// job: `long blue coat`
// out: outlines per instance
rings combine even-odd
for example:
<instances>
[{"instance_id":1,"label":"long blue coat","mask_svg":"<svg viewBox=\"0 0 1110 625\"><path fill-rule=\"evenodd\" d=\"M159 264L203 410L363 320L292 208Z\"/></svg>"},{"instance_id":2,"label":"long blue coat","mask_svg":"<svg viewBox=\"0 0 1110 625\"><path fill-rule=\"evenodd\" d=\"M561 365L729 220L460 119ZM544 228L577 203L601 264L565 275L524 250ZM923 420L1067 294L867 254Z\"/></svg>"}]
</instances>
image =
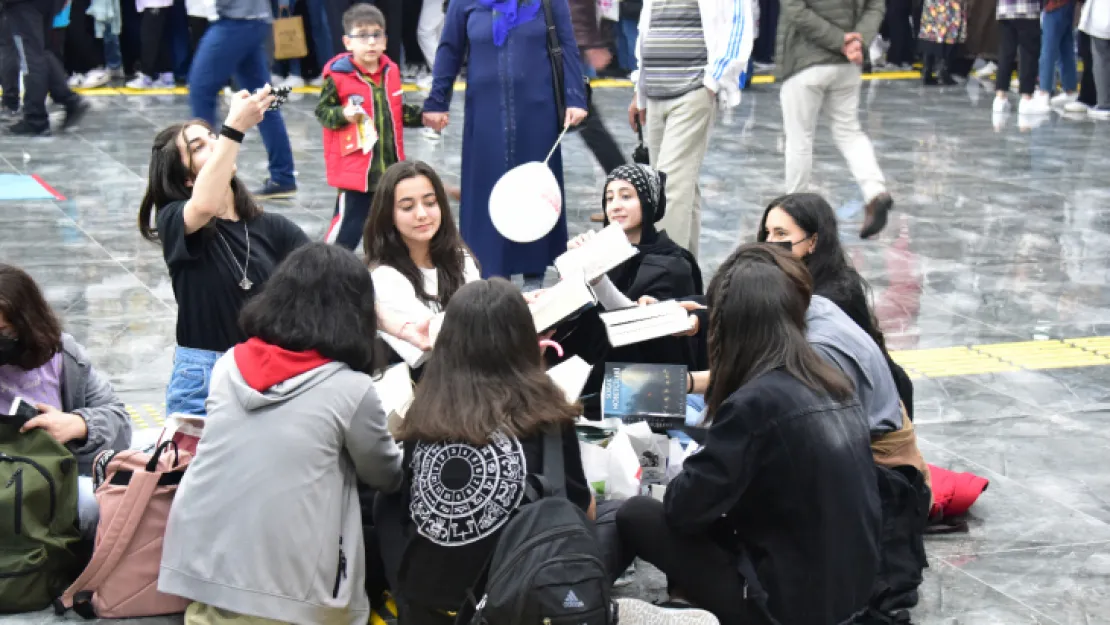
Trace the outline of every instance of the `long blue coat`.
<instances>
[{"instance_id":1,"label":"long blue coat","mask_svg":"<svg viewBox=\"0 0 1110 625\"><path fill-rule=\"evenodd\" d=\"M566 250L567 232L565 209L552 233L533 243L517 244L502 237L491 223L488 207L490 194L497 180L510 169L525 162L543 160L559 135L563 122L558 117L546 40L546 24L542 8L535 18L512 29L501 47L493 42L493 13L478 0L451 0L434 65L434 84L424 106L425 112L448 112L454 81L468 55L462 162L460 224L462 236L481 264L483 277L506 276L519 273L542 274L558 255ZM574 38L567 0L550 0L564 57L565 95L567 107L587 108L579 51ZM557 150L547 163L563 189L561 152ZM520 0L525 3L542 0Z\"/></svg>"}]
</instances>

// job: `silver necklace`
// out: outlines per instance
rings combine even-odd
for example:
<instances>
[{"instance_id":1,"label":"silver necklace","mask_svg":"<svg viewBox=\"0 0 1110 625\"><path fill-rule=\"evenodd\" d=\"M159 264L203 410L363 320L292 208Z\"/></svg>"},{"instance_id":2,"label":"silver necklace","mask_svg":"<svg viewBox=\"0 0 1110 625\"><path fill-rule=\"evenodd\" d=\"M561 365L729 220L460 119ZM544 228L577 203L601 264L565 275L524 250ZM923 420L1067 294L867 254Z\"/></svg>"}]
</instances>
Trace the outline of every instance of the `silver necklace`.
<instances>
[{"instance_id":1,"label":"silver necklace","mask_svg":"<svg viewBox=\"0 0 1110 625\"><path fill-rule=\"evenodd\" d=\"M223 235L217 228L216 232L235 265L242 274L242 278L237 285L245 291L251 290L253 283L247 278L247 268L249 267L250 255L250 247L249 228L244 220L244 230L246 242L246 254L244 264L240 264Z\"/></svg>"}]
</instances>

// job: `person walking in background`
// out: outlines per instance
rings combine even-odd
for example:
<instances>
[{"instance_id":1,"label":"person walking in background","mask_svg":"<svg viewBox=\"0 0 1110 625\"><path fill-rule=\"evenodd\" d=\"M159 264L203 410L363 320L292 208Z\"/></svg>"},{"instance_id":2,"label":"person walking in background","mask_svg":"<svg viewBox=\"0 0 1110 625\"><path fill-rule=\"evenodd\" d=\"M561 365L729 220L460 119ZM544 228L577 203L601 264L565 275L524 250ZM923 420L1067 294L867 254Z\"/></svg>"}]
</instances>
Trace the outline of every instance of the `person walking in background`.
<instances>
[{"instance_id":1,"label":"person walking in background","mask_svg":"<svg viewBox=\"0 0 1110 625\"><path fill-rule=\"evenodd\" d=\"M127 83L127 87L133 89L169 88L175 87L174 75L171 70L172 62L169 37L170 31L170 22L173 0L137 0L137 7L141 14L141 55L140 66L141 70L135 78Z\"/></svg>"},{"instance_id":2,"label":"person walking in background","mask_svg":"<svg viewBox=\"0 0 1110 625\"><path fill-rule=\"evenodd\" d=\"M1088 111L1088 117L1099 120L1110 120L1110 0L1086 0L1078 27L1090 37L1094 69L1094 79L1097 95L1097 104Z\"/></svg>"},{"instance_id":3,"label":"person walking in background","mask_svg":"<svg viewBox=\"0 0 1110 625\"><path fill-rule=\"evenodd\" d=\"M88 102L71 90L67 83L67 76L60 60L49 52L48 38L53 28L54 18L65 3L58 0L7 0L4 5L5 38L14 38L19 41L25 67L24 80L23 119L8 127L10 134L22 136L47 136L51 133L46 103L48 93L53 101L64 106L66 113L62 128L66 130L76 125L90 108ZM6 61L7 74L4 79L5 108L13 111L7 98L12 61ZM8 59L16 46L13 40L3 54ZM19 93L17 86L13 91Z\"/></svg>"},{"instance_id":4,"label":"person walking in background","mask_svg":"<svg viewBox=\"0 0 1110 625\"><path fill-rule=\"evenodd\" d=\"M967 37L967 13L965 0L925 0L919 34L920 48L924 54L922 76L925 86L943 85L948 86L957 84L950 72L949 62L954 48L965 41Z\"/></svg>"},{"instance_id":5,"label":"person walking in background","mask_svg":"<svg viewBox=\"0 0 1110 625\"><path fill-rule=\"evenodd\" d=\"M659 225L677 243L697 256L700 233L701 197L697 182L719 103L732 108L740 103L740 91L753 45L755 26L749 0L653 0L644 4L640 18L637 57L640 68L633 78L635 93L629 108L629 123L635 131L637 122L645 126L652 167L667 174L667 193L669 209Z\"/></svg>"},{"instance_id":6,"label":"person walking in background","mask_svg":"<svg viewBox=\"0 0 1110 625\"><path fill-rule=\"evenodd\" d=\"M488 208L491 191L502 175L519 164L544 160L565 126L575 126L586 117L586 97L580 61L566 0L453 0L448 7L443 34L435 59L433 86L424 106L424 125L440 132L447 126L454 82L466 59L467 82L462 154L460 228L464 239L481 264L483 277L523 274L530 285L538 281L557 255L566 250L567 231L565 210L553 230L540 240L524 244L511 242L500 235L492 224ZM556 94L549 56L544 2L550 2L564 66L564 93ZM561 149L555 149L546 163L563 189ZM559 118L558 101L566 102L566 116Z\"/></svg>"},{"instance_id":7,"label":"person walking in background","mask_svg":"<svg viewBox=\"0 0 1110 625\"><path fill-rule=\"evenodd\" d=\"M1077 100L1063 106L1066 113L1087 114L1090 108L1097 106L1098 102L1094 76L1094 64L1091 37L1081 30L1078 30L1078 55L1083 64L1083 72L1079 84L1079 92Z\"/></svg>"},{"instance_id":8,"label":"person walking in background","mask_svg":"<svg viewBox=\"0 0 1110 625\"><path fill-rule=\"evenodd\" d=\"M189 74L189 99L193 116L203 120L213 127L217 127L216 113L219 93L233 75L239 88L255 92L270 82L269 54L266 49L266 42L271 35L272 9L269 0L216 0L216 10L219 18L208 27L195 54ZM252 194L256 199L272 199L293 197L297 189L291 145L281 113L272 110L258 125L269 159L269 176Z\"/></svg>"},{"instance_id":9,"label":"person walking in background","mask_svg":"<svg viewBox=\"0 0 1110 625\"><path fill-rule=\"evenodd\" d=\"M812 168L813 144L818 117L823 110L828 114L832 136L862 192L865 202L865 217L859 236L866 238L876 235L884 228L893 204L871 142L859 123L859 94L865 42L873 39L883 18L884 0L784 0L778 32L778 76L783 82L780 95L786 143L785 148L786 193L804 192L808 189Z\"/></svg>"},{"instance_id":10,"label":"person walking in background","mask_svg":"<svg viewBox=\"0 0 1110 625\"><path fill-rule=\"evenodd\" d=\"M582 54L583 72L591 78L597 77L597 71L606 68L612 60L612 56L598 26L598 21L596 0L568 0L577 43ZM603 123L598 108L593 108L581 127L580 135L606 175L627 162L618 145ZM591 215L591 221L599 222L604 220L604 214L599 212Z\"/></svg>"},{"instance_id":11,"label":"person walking in background","mask_svg":"<svg viewBox=\"0 0 1110 625\"><path fill-rule=\"evenodd\" d=\"M325 241L354 250L360 241L378 182L388 167L404 158L403 136L402 89L400 68L383 52L386 48L386 21L381 11L372 5L359 3L347 10L343 17L344 41L348 51L328 62L323 71L324 83L315 114L324 129L324 149L328 183L339 191L332 221L325 235ZM359 141L369 142L371 135L376 138L368 149L360 149ZM366 132L367 122L374 130Z\"/></svg>"},{"instance_id":12,"label":"person walking in background","mask_svg":"<svg viewBox=\"0 0 1110 625\"><path fill-rule=\"evenodd\" d=\"M432 79L431 67L434 63L439 42L443 28L445 15L443 0L424 0L421 10L417 27L417 36L419 47L425 59L425 63L429 66L429 73L418 80L418 86L423 90L427 91L431 89Z\"/></svg>"},{"instance_id":13,"label":"person walking in background","mask_svg":"<svg viewBox=\"0 0 1110 625\"><path fill-rule=\"evenodd\" d=\"M1018 110L1021 115L1048 114L1051 110L1047 99L1034 99L1041 45L1040 0L997 0L997 17L1000 36L1000 48L996 78L996 95L993 107L994 114L1002 114L1012 110L1008 96L1016 54L1020 54L1018 68L1021 99Z\"/></svg>"},{"instance_id":14,"label":"person walking in background","mask_svg":"<svg viewBox=\"0 0 1110 625\"><path fill-rule=\"evenodd\" d=\"M1037 97L1048 101L1054 107L1063 107L1078 100L1078 76L1076 58L1076 44L1074 35L1075 15L1075 0L1047 0L1043 9L1041 49L1039 63L1039 81L1040 87ZM1060 80L1062 92L1051 98L1056 82L1056 68L1058 61L1060 69Z\"/></svg>"}]
</instances>

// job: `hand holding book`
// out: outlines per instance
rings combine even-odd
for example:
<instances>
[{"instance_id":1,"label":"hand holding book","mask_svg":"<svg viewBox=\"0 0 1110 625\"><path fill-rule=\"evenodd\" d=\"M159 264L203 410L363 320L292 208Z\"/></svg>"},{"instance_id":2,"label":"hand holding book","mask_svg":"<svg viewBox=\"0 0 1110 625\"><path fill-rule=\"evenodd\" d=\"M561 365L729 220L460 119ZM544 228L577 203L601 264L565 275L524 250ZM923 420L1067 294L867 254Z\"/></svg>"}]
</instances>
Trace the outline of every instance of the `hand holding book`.
<instances>
[{"instance_id":1,"label":"hand holding book","mask_svg":"<svg viewBox=\"0 0 1110 625\"><path fill-rule=\"evenodd\" d=\"M690 323L690 328L686 331L675 334L672 336L681 337L689 337L697 335L700 328L700 323L699 319L695 314L689 315ZM678 301L677 304L689 313L699 310L704 310L708 307L692 301ZM657 299L651 296L646 295L640 297L637 301L637 305L642 307L660 303Z\"/></svg>"}]
</instances>

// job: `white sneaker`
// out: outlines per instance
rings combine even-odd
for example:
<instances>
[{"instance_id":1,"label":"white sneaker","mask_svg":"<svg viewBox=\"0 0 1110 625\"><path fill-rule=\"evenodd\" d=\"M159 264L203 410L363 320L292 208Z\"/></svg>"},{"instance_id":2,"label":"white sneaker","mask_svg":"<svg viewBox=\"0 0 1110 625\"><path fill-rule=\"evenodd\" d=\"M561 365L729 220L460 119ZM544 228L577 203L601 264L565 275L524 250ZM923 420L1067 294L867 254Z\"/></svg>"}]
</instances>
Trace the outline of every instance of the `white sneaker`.
<instances>
[{"instance_id":1,"label":"white sneaker","mask_svg":"<svg viewBox=\"0 0 1110 625\"><path fill-rule=\"evenodd\" d=\"M993 74L995 74L998 68L995 62L988 62L973 73L978 78L982 79L989 78Z\"/></svg>"},{"instance_id":2,"label":"white sneaker","mask_svg":"<svg viewBox=\"0 0 1110 625\"><path fill-rule=\"evenodd\" d=\"M84 76L78 73L74 73L68 78L67 83L70 88L79 88L84 80Z\"/></svg>"},{"instance_id":3,"label":"white sneaker","mask_svg":"<svg viewBox=\"0 0 1110 625\"><path fill-rule=\"evenodd\" d=\"M993 113L1005 113L1010 111L1012 107L1010 102L1006 97L1000 98L996 97L993 104Z\"/></svg>"},{"instance_id":4,"label":"white sneaker","mask_svg":"<svg viewBox=\"0 0 1110 625\"><path fill-rule=\"evenodd\" d=\"M82 88L89 89L102 87L111 81L111 74L103 68L96 68L86 74L80 86Z\"/></svg>"},{"instance_id":5,"label":"white sneaker","mask_svg":"<svg viewBox=\"0 0 1110 625\"><path fill-rule=\"evenodd\" d=\"M310 81L309 84L310 86L320 88L324 85L324 76L318 76Z\"/></svg>"},{"instance_id":6,"label":"white sneaker","mask_svg":"<svg viewBox=\"0 0 1110 625\"><path fill-rule=\"evenodd\" d=\"M125 84L126 87L130 89L150 89L153 85L153 79L141 72L136 74L135 78Z\"/></svg>"},{"instance_id":7,"label":"white sneaker","mask_svg":"<svg viewBox=\"0 0 1110 625\"><path fill-rule=\"evenodd\" d=\"M1078 92L1069 94L1067 93L1062 93L1055 96L1050 99L1050 105L1054 108L1066 108L1067 105L1078 100Z\"/></svg>"},{"instance_id":8,"label":"white sneaker","mask_svg":"<svg viewBox=\"0 0 1110 625\"><path fill-rule=\"evenodd\" d=\"M657 606L642 600L630 598L617 598L619 622L623 625L719 625L718 619L711 613L703 610L692 608L687 609L677 608L668 608Z\"/></svg>"},{"instance_id":9,"label":"white sneaker","mask_svg":"<svg viewBox=\"0 0 1110 625\"><path fill-rule=\"evenodd\" d=\"M416 83L419 90L423 92L430 92L434 79L434 77L430 74L425 74L417 78Z\"/></svg>"},{"instance_id":10,"label":"white sneaker","mask_svg":"<svg viewBox=\"0 0 1110 625\"><path fill-rule=\"evenodd\" d=\"M1028 99L1022 98L1019 104L1018 110L1020 115L1048 115L1051 111L1051 107L1047 95L1039 93Z\"/></svg>"},{"instance_id":11,"label":"white sneaker","mask_svg":"<svg viewBox=\"0 0 1110 625\"><path fill-rule=\"evenodd\" d=\"M1085 103L1077 101L1073 101L1064 105L1064 111L1067 113L1087 114L1090 107Z\"/></svg>"},{"instance_id":12,"label":"white sneaker","mask_svg":"<svg viewBox=\"0 0 1110 625\"><path fill-rule=\"evenodd\" d=\"M1100 106L1096 107L1093 107L1088 110L1088 117L1095 120L1105 121L1110 120L1110 107Z\"/></svg>"},{"instance_id":13,"label":"white sneaker","mask_svg":"<svg viewBox=\"0 0 1110 625\"><path fill-rule=\"evenodd\" d=\"M304 87L306 83L301 76L291 75L290 76L280 81L280 86L287 87L295 89Z\"/></svg>"},{"instance_id":14,"label":"white sneaker","mask_svg":"<svg viewBox=\"0 0 1110 625\"><path fill-rule=\"evenodd\" d=\"M428 127L423 127L423 135L425 139L432 141L438 141L442 139L442 131L438 131L432 128Z\"/></svg>"}]
</instances>

